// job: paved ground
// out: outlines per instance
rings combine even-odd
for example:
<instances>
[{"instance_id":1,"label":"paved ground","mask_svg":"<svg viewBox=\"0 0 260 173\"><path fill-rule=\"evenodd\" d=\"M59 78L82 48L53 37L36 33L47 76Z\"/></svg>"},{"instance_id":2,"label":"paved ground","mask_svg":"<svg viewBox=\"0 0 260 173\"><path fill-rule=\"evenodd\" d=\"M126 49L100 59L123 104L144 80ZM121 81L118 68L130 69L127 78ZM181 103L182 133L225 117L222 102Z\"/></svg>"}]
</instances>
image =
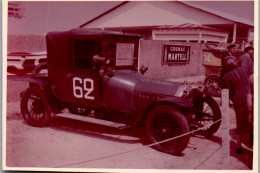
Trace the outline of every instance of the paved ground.
<instances>
[{"instance_id":1,"label":"paved ground","mask_svg":"<svg viewBox=\"0 0 260 173\"><path fill-rule=\"evenodd\" d=\"M221 129L213 136L209 138L204 138L196 136L192 136L189 144L181 156L174 156L159 152L150 148L143 148L135 151L125 152L145 146L147 144L144 138L144 132L142 128L131 129L120 131L115 129L64 119L55 119L49 128L36 128L28 126L21 117L19 107L19 93L28 86L23 82L18 82L8 81L7 115L6 128L6 165L10 168L16 167L18 170L29 167L33 169L46 168L50 168L53 170L63 168L89 168L97 169L135 169L148 170L152 169L171 170L181 170L185 169L194 170L198 169L205 170L250 170L252 167L252 157L253 153L250 147L241 155L234 153L235 139L235 120L234 111L230 110L230 154L223 151L222 143L223 130ZM117 155L123 152L127 153Z\"/></svg>"}]
</instances>

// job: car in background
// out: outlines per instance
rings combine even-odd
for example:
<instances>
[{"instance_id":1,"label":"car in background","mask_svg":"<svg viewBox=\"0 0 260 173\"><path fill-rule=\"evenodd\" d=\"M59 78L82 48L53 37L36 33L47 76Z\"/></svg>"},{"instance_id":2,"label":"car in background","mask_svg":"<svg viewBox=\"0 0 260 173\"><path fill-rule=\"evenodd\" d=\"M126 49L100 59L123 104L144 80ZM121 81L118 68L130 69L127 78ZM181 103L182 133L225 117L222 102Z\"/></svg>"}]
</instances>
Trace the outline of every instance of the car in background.
<instances>
[{"instance_id":1,"label":"car in background","mask_svg":"<svg viewBox=\"0 0 260 173\"><path fill-rule=\"evenodd\" d=\"M47 62L47 52L11 52L7 54L7 71L8 73L17 74L25 74L29 73L39 64L45 62Z\"/></svg>"},{"instance_id":2,"label":"car in background","mask_svg":"<svg viewBox=\"0 0 260 173\"><path fill-rule=\"evenodd\" d=\"M205 68L205 76L204 85L208 88L216 92L219 97L221 92L222 86L220 76L222 68L221 61L222 56L228 54L228 49L215 44L208 44L207 43L206 48L203 49L203 65ZM234 52L234 56L238 58L238 57L242 56L244 52L240 49L236 49Z\"/></svg>"}]
</instances>

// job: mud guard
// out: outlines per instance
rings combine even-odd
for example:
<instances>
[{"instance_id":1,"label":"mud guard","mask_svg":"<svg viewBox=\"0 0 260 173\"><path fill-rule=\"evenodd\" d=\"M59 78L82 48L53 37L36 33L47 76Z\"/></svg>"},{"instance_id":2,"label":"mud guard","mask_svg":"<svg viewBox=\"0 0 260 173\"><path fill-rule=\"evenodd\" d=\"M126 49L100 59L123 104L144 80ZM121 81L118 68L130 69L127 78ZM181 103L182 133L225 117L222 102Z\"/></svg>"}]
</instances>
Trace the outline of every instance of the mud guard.
<instances>
[{"instance_id":1,"label":"mud guard","mask_svg":"<svg viewBox=\"0 0 260 173\"><path fill-rule=\"evenodd\" d=\"M30 76L19 76L12 80L21 81L25 81L29 82L30 87L31 86L36 85L40 87L43 91L46 96L48 103L48 105L52 112L56 114L61 112L57 103L57 101L51 90L51 89L47 80L43 78L41 78Z\"/></svg>"},{"instance_id":2,"label":"mud guard","mask_svg":"<svg viewBox=\"0 0 260 173\"><path fill-rule=\"evenodd\" d=\"M180 110L180 112L184 114L184 115L189 114L192 110L194 106L193 102L190 100L185 99L180 97L165 97L167 98L163 98L159 99L152 103L145 109L139 113L134 122L133 125L134 126L141 122L152 109L156 106L165 104L166 105L171 105L179 110Z\"/></svg>"},{"instance_id":3,"label":"mud guard","mask_svg":"<svg viewBox=\"0 0 260 173\"><path fill-rule=\"evenodd\" d=\"M179 97L168 97L160 99L155 102L156 104L167 103L167 102L172 104L180 108L188 108L188 109L193 107L194 106L192 101Z\"/></svg>"}]
</instances>

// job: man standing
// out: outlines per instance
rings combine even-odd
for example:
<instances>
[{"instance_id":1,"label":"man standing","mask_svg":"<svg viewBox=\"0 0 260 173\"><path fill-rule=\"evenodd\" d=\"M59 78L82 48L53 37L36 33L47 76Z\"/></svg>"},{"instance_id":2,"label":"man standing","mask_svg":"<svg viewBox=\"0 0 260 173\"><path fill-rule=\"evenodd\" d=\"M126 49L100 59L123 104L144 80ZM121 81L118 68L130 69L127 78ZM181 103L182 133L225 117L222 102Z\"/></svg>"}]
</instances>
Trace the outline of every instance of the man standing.
<instances>
[{"instance_id":1,"label":"man standing","mask_svg":"<svg viewBox=\"0 0 260 173\"><path fill-rule=\"evenodd\" d=\"M254 69L253 65L254 67L253 63L254 49L252 46L249 46L245 48L244 51L245 53L240 57L239 62L239 66L244 68L248 74L249 75L253 74L253 67Z\"/></svg>"},{"instance_id":2,"label":"man standing","mask_svg":"<svg viewBox=\"0 0 260 173\"><path fill-rule=\"evenodd\" d=\"M236 152L240 154L240 153L244 152L241 146L241 142L243 135L252 133L252 125L249 121L249 114L247 104L247 98L249 81L248 79L248 75L244 68L240 67L237 66L237 58L233 56L229 56L224 59L224 65L227 69L227 73L223 76L223 88L228 88L229 90L230 98L233 102L236 115L236 125L237 123L236 131L238 135L237 142L237 147Z\"/></svg>"}]
</instances>

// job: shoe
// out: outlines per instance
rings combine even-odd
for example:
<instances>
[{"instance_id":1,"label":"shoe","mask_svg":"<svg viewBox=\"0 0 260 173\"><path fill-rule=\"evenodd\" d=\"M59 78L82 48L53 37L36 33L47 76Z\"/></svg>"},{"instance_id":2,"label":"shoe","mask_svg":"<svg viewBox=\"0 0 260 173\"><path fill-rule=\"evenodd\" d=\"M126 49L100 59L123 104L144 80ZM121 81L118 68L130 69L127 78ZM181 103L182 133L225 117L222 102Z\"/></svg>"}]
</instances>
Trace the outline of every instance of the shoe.
<instances>
[{"instance_id":1,"label":"shoe","mask_svg":"<svg viewBox=\"0 0 260 173\"><path fill-rule=\"evenodd\" d=\"M237 148L236 150L237 154L239 154L243 153L243 149L241 148Z\"/></svg>"}]
</instances>

